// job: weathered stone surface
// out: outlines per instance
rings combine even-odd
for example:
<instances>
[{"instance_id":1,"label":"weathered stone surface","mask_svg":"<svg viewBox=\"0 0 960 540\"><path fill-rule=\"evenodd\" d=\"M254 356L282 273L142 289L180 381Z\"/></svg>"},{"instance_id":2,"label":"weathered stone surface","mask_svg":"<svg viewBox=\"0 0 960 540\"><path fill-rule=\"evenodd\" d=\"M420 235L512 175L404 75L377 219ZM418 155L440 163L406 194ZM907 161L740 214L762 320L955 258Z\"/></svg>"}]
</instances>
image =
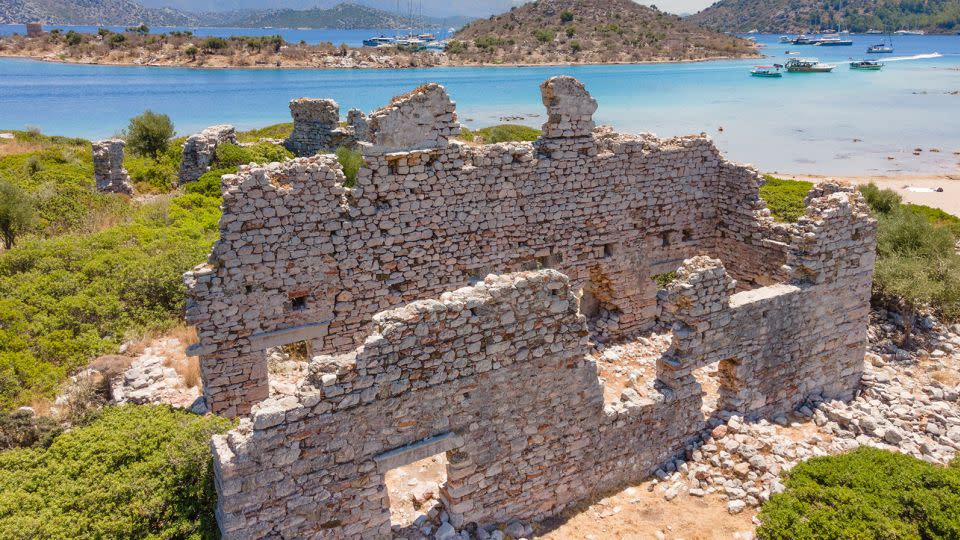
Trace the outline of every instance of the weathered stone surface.
<instances>
[{"instance_id":1,"label":"weathered stone surface","mask_svg":"<svg viewBox=\"0 0 960 540\"><path fill-rule=\"evenodd\" d=\"M291 101L289 106L294 123L294 128L290 137L284 142L284 146L298 157L311 156L321 152L331 152L342 146L353 146L355 139L353 128L344 129L340 128L339 106L336 101L328 99L299 98ZM363 129L366 125L361 111L350 110L354 125L358 125Z\"/></svg>"},{"instance_id":2,"label":"weathered stone surface","mask_svg":"<svg viewBox=\"0 0 960 540\"><path fill-rule=\"evenodd\" d=\"M205 129L200 133L191 135L184 143L179 174L179 183L183 184L195 181L205 173L209 171L211 165L215 158L217 148L220 144L229 143L237 144L235 127L228 125L217 125Z\"/></svg>"},{"instance_id":3,"label":"weathered stone surface","mask_svg":"<svg viewBox=\"0 0 960 540\"><path fill-rule=\"evenodd\" d=\"M117 139L92 142L92 150L95 180L97 190L101 192L133 194L133 190L128 172L123 168L125 141Z\"/></svg>"},{"instance_id":4,"label":"weathered stone surface","mask_svg":"<svg viewBox=\"0 0 960 540\"><path fill-rule=\"evenodd\" d=\"M862 375L876 230L863 199L849 187L831 186L812 194L806 216L795 224L775 223L757 196L761 178L755 171L726 162L705 136L664 140L591 128L595 104L576 80L553 79L542 87L555 129L535 144L513 143L479 147L448 141L458 128L451 102L439 85L423 86L370 116L370 140L360 143L366 163L349 189L334 156L321 156L253 167L225 177L220 238L207 264L188 274L188 322L198 325L205 394L214 411L231 417L253 412L237 429L214 440L220 526L226 538L335 536L362 539L390 534L390 520L381 462L389 464L444 440L449 472L439 497L453 527L544 518L597 493L640 478L675 458L707 430L701 388L692 371L720 361L720 409L735 416L725 427L727 453L749 447L737 439L750 418L784 415L814 396L822 400L850 397ZM656 363L656 377L641 389L635 380L614 399L605 401L595 362L587 356L588 336L618 338L651 328L657 319L658 301L653 275L674 270L679 277L662 296L661 312L674 323L670 348ZM303 335L307 328L314 359L296 393L266 400L269 386L264 348ZM750 452L730 469L744 479L773 465ZM730 485L728 497L749 507L764 494Z\"/></svg>"}]
</instances>

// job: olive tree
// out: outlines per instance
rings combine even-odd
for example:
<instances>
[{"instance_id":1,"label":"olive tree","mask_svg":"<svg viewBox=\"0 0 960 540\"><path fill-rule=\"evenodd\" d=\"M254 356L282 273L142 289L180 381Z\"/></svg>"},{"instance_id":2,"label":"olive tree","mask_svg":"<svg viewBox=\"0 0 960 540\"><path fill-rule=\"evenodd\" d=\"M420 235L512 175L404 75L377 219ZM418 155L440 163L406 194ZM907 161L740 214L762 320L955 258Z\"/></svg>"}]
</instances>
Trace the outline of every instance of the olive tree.
<instances>
[{"instance_id":1,"label":"olive tree","mask_svg":"<svg viewBox=\"0 0 960 540\"><path fill-rule=\"evenodd\" d=\"M0 232L2 236L4 249L9 249L14 246L17 236L29 228L33 221L35 210L33 199L25 191L10 183L0 180Z\"/></svg>"},{"instance_id":2,"label":"olive tree","mask_svg":"<svg viewBox=\"0 0 960 540\"><path fill-rule=\"evenodd\" d=\"M166 114L160 114L147 110L142 114L130 119L126 134L127 145L134 154L151 157L155 159L167 150L170 139L175 135L174 124Z\"/></svg>"}]
</instances>

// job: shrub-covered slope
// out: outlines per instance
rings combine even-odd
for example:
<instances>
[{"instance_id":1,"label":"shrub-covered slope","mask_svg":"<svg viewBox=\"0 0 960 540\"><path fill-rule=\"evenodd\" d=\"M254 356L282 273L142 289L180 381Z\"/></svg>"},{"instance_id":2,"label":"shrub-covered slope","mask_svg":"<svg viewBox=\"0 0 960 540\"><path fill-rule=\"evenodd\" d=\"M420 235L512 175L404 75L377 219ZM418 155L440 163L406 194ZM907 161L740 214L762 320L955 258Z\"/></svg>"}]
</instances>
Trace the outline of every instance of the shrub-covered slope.
<instances>
[{"instance_id":1,"label":"shrub-covered slope","mask_svg":"<svg viewBox=\"0 0 960 540\"><path fill-rule=\"evenodd\" d=\"M796 33L809 31L845 29L854 32L865 32L871 29L891 32L903 29L920 29L930 33L954 33L960 29L960 0L852 0L841 2L830 0L722 0L692 16L688 20L709 28L731 32L747 32L755 29L766 33Z\"/></svg>"},{"instance_id":2,"label":"shrub-covered slope","mask_svg":"<svg viewBox=\"0 0 960 540\"><path fill-rule=\"evenodd\" d=\"M575 63L632 62L658 60L681 60L750 55L755 51L751 43L698 27L677 17L629 0L537 0L488 19L472 22L455 34L453 43L448 52L453 58L471 62L506 63L537 63L554 62Z\"/></svg>"}]
</instances>

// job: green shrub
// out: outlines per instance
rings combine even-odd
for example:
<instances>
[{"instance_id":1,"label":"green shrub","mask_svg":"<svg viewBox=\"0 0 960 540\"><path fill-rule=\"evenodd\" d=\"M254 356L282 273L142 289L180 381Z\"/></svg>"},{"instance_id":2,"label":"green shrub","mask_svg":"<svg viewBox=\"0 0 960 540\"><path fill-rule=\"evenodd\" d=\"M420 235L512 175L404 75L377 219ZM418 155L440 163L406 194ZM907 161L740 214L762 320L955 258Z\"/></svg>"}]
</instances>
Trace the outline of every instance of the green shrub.
<instances>
[{"instance_id":1,"label":"green shrub","mask_svg":"<svg viewBox=\"0 0 960 540\"><path fill-rule=\"evenodd\" d=\"M362 155L358 152L352 151L344 147L339 147L336 152L336 156L343 169L346 179L343 186L351 188L355 186L358 173L364 162Z\"/></svg>"},{"instance_id":2,"label":"green shrub","mask_svg":"<svg viewBox=\"0 0 960 540\"><path fill-rule=\"evenodd\" d=\"M223 38L219 37L209 37L204 41L202 46L205 50L214 51L219 51L228 48L229 44L227 40Z\"/></svg>"},{"instance_id":3,"label":"green shrub","mask_svg":"<svg viewBox=\"0 0 960 540\"><path fill-rule=\"evenodd\" d=\"M178 165L164 159L157 160L147 157L129 156L124 159L125 167L138 192L145 193L165 193L171 191L178 181Z\"/></svg>"},{"instance_id":4,"label":"green shrub","mask_svg":"<svg viewBox=\"0 0 960 540\"><path fill-rule=\"evenodd\" d=\"M556 37L556 32L552 29L539 29L534 32L534 36L538 42L543 43L550 43L554 41Z\"/></svg>"},{"instance_id":5,"label":"green shrub","mask_svg":"<svg viewBox=\"0 0 960 540\"><path fill-rule=\"evenodd\" d=\"M121 45L126 42L126 35L118 33L111 35L109 41L111 48L114 48Z\"/></svg>"},{"instance_id":6,"label":"green shrub","mask_svg":"<svg viewBox=\"0 0 960 540\"><path fill-rule=\"evenodd\" d=\"M762 525L757 531L759 538L769 540L878 538L879 539L960 538L960 461L948 468L939 467L905 455L863 447L847 455L817 458L801 463L787 474L785 493L773 496L763 507L759 515Z\"/></svg>"},{"instance_id":7,"label":"green shrub","mask_svg":"<svg viewBox=\"0 0 960 540\"><path fill-rule=\"evenodd\" d=\"M215 417L203 417L161 406L122 406L105 410L90 424L59 435L47 449L20 449L0 453L0 538L150 538L163 539L186 538L217 538L214 510L216 500L208 442L211 435L230 429L229 421Z\"/></svg>"},{"instance_id":8,"label":"green shrub","mask_svg":"<svg viewBox=\"0 0 960 540\"><path fill-rule=\"evenodd\" d=\"M677 275L676 271L669 272L657 275L652 278L657 284L659 290L665 289L677 279Z\"/></svg>"},{"instance_id":9,"label":"green shrub","mask_svg":"<svg viewBox=\"0 0 960 540\"><path fill-rule=\"evenodd\" d=\"M229 143L218 145L213 166L220 168L234 168L251 163L266 163L282 161L293 156L290 152L281 146L269 143L260 143L247 147L243 147Z\"/></svg>"},{"instance_id":10,"label":"green shrub","mask_svg":"<svg viewBox=\"0 0 960 540\"><path fill-rule=\"evenodd\" d=\"M509 142L536 141L540 136L541 132L537 129L521 125L503 124L479 129L475 133L476 137L482 138L484 143L489 144L494 144L502 142Z\"/></svg>"},{"instance_id":11,"label":"green shrub","mask_svg":"<svg viewBox=\"0 0 960 540\"><path fill-rule=\"evenodd\" d=\"M70 29L65 36L65 41L67 45L72 46L76 46L82 43L83 38L82 34L76 32Z\"/></svg>"},{"instance_id":12,"label":"green shrub","mask_svg":"<svg viewBox=\"0 0 960 540\"><path fill-rule=\"evenodd\" d=\"M248 143L256 143L265 138L270 139L286 139L292 134L293 128L293 123L281 123L243 132L237 133L237 138L239 142Z\"/></svg>"},{"instance_id":13,"label":"green shrub","mask_svg":"<svg viewBox=\"0 0 960 540\"><path fill-rule=\"evenodd\" d=\"M62 428L50 418L39 416L30 411L16 410L9 412L0 411L0 451L18 448L27 448L31 447L46 448L52 443L56 436L62 432Z\"/></svg>"},{"instance_id":14,"label":"green shrub","mask_svg":"<svg viewBox=\"0 0 960 540\"><path fill-rule=\"evenodd\" d=\"M15 244L16 238L30 227L35 217L35 203L27 193L15 185L0 180L0 236L5 249L11 249Z\"/></svg>"},{"instance_id":15,"label":"green shrub","mask_svg":"<svg viewBox=\"0 0 960 540\"><path fill-rule=\"evenodd\" d=\"M858 189L867 203L875 213L888 214L901 204L902 200L901 196L892 190L886 189L882 189L872 183L858 187Z\"/></svg>"},{"instance_id":16,"label":"green shrub","mask_svg":"<svg viewBox=\"0 0 960 540\"><path fill-rule=\"evenodd\" d=\"M173 123L167 115L155 113L149 110L136 117L131 118L126 133L127 146L134 154L151 157L156 160L163 153L167 151L171 139L175 132Z\"/></svg>"},{"instance_id":17,"label":"green shrub","mask_svg":"<svg viewBox=\"0 0 960 540\"><path fill-rule=\"evenodd\" d=\"M237 173L236 168L223 168L221 169L214 169L200 176L196 181L185 184L184 191L188 193L200 194L206 197L216 198L221 196L221 179L223 175Z\"/></svg>"},{"instance_id":18,"label":"green shrub","mask_svg":"<svg viewBox=\"0 0 960 540\"><path fill-rule=\"evenodd\" d=\"M810 182L780 179L770 176L764 176L765 182L760 188L760 196L766 204L775 220L783 222L796 222L805 212L805 198L814 185Z\"/></svg>"},{"instance_id":19,"label":"green shrub","mask_svg":"<svg viewBox=\"0 0 960 540\"><path fill-rule=\"evenodd\" d=\"M955 216L940 209L927 206L911 204L902 205L905 210L918 214L933 225L947 228L958 239L960 239L960 217Z\"/></svg>"},{"instance_id":20,"label":"green shrub","mask_svg":"<svg viewBox=\"0 0 960 540\"><path fill-rule=\"evenodd\" d=\"M562 12L560 17L562 22L564 23L568 23L573 21L574 19L574 15L575 14L570 11L566 10Z\"/></svg>"}]
</instances>

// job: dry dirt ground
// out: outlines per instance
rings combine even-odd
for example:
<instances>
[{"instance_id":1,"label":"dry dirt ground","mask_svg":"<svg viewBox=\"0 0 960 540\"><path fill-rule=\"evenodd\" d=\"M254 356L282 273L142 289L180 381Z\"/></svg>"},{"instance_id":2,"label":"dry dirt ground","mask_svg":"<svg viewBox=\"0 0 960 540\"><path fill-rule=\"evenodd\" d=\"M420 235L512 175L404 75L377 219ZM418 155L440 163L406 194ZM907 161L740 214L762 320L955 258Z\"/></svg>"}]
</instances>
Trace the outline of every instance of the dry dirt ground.
<instances>
[{"instance_id":1,"label":"dry dirt ground","mask_svg":"<svg viewBox=\"0 0 960 540\"><path fill-rule=\"evenodd\" d=\"M829 177L809 175L781 175L782 178L820 182L830 180L840 180L859 185L873 182L882 189L892 189L902 196L905 202L935 207L952 214L960 216L960 174L940 176L905 176L887 177L883 176L845 177ZM936 192L938 188L943 188L943 192Z\"/></svg>"}]
</instances>

